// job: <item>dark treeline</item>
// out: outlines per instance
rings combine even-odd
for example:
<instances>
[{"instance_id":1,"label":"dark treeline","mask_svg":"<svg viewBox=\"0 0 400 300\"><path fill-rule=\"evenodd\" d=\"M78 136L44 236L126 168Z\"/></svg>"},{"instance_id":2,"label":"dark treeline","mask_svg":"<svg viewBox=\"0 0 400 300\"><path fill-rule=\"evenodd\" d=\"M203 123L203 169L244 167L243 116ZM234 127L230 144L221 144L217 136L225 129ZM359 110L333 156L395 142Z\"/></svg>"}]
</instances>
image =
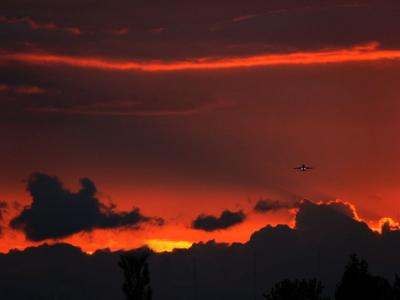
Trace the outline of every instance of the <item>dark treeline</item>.
<instances>
[{"instance_id":1,"label":"dark treeline","mask_svg":"<svg viewBox=\"0 0 400 300\"><path fill-rule=\"evenodd\" d=\"M353 254L346 266L340 281L337 285L334 296L334 300L400 300L400 278L397 274L392 284L384 277L371 274L366 260L360 259L357 255ZM127 300L152 300L152 294L150 284L150 277L147 260L152 251L145 249L139 249L121 255L119 265L123 272L125 280L123 286L123 290ZM263 294L264 300L330 300L329 297L324 296L324 287L321 281L314 279L284 279L273 286L267 293Z\"/></svg>"},{"instance_id":2,"label":"dark treeline","mask_svg":"<svg viewBox=\"0 0 400 300\"><path fill-rule=\"evenodd\" d=\"M335 300L400 300L400 277L396 275L392 285L385 277L373 275L369 272L367 260L358 258L355 254L350 257L350 259L346 266L340 282L337 284L334 297ZM331 298L323 297L323 285L320 281L315 279L307 280L292 280L286 279L273 286L268 294L264 294L265 300L328 300Z\"/></svg>"}]
</instances>

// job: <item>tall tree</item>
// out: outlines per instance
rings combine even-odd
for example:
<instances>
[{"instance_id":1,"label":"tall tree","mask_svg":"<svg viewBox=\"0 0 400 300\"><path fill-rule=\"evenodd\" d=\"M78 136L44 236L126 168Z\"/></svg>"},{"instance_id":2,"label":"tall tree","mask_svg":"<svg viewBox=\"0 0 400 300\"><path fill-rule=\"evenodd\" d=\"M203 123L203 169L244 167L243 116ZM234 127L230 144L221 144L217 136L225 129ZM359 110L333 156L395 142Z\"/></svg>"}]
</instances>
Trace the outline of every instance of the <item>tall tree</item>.
<instances>
[{"instance_id":1,"label":"tall tree","mask_svg":"<svg viewBox=\"0 0 400 300\"><path fill-rule=\"evenodd\" d=\"M150 285L150 277L148 265L147 260L151 252L148 248L141 249L125 253L120 256L120 260L118 263L119 267L123 270L124 278L125 279L122 288L126 296L126 300L151 300L152 296L152 291Z\"/></svg>"},{"instance_id":2,"label":"tall tree","mask_svg":"<svg viewBox=\"0 0 400 300\"><path fill-rule=\"evenodd\" d=\"M335 300L392 300L393 292L391 285L385 278L378 276L374 276L369 273L368 267L368 263L362 259L360 260L356 255L352 255L349 262L346 266L340 282L337 286L335 293Z\"/></svg>"}]
</instances>

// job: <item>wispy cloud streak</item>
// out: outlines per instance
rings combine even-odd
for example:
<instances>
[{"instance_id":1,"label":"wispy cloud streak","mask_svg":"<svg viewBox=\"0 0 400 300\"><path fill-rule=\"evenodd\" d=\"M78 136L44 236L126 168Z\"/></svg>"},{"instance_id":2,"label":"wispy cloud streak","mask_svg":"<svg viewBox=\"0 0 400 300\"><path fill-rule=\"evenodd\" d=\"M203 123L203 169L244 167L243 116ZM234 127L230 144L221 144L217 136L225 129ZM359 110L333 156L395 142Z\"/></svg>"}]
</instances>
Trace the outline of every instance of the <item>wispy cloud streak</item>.
<instances>
[{"instance_id":1,"label":"wispy cloud streak","mask_svg":"<svg viewBox=\"0 0 400 300\"><path fill-rule=\"evenodd\" d=\"M385 60L400 60L400 50L391 50L379 49L379 44L374 42L369 44L343 49L324 49L312 52L297 52L281 54L263 54L250 56L227 58L203 58L185 61L124 61L104 58L72 56L42 53L4 53L0 54L0 62L17 62L29 64L56 65L67 65L73 67L91 69L98 69L108 71L165 72L199 70L212 70L274 66L285 65L300 65L325 64L355 62L363 62Z\"/></svg>"},{"instance_id":2,"label":"wispy cloud streak","mask_svg":"<svg viewBox=\"0 0 400 300\"><path fill-rule=\"evenodd\" d=\"M55 31L57 30L66 32L75 35L79 35L83 32L77 27L62 27L57 25L53 23L44 23L36 21L33 19L29 17L10 17L0 16L0 23L11 24L25 24L31 28L33 30L46 30Z\"/></svg>"},{"instance_id":3,"label":"wispy cloud streak","mask_svg":"<svg viewBox=\"0 0 400 300\"><path fill-rule=\"evenodd\" d=\"M12 86L5 84L0 84L0 93L10 93L22 95L34 95L45 94L49 92L45 89L37 86L27 85L22 85Z\"/></svg>"},{"instance_id":4,"label":"wispy cloud streak","mask_svg":"<svg viewBox=\"0 0 400 300\"><path fill-rule=\"evenodd\" d=\"M37 107L29 108L28 111L39 113L50 113L67 114L109 116L127 116L150 117L179 116L189 116L191 115L214 110L233 105L233 103L226 101L215 101L217 102L212 102L202 105L190 108L178 110L179 109L161 110L141 110L134 107L134 105L123 105L116 103L112 103L106 106L92 105L84 105L69 107Z\"/></svg>"}]
</instances>

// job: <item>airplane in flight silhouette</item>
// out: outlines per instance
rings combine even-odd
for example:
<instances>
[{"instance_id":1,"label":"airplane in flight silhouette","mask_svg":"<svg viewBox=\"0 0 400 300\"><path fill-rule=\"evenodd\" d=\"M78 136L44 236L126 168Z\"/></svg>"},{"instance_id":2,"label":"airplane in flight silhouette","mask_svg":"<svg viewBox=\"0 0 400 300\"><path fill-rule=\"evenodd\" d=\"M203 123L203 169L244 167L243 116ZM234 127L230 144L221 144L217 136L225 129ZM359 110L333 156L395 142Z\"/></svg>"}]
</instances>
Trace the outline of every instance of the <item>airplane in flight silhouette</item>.
<instances>
[{"instance_id":1,"label":"airplane in flight silhouette","mask_svg":"<svg viewBox=\"0 0 400 300\"><path fill-rule=\"evenodd\" d=\"M297 167L293 169L298 170L302 172L305 172L309 170L313 169L313 167L308 166L304 164L300 165L299 167Z\"/></svg>"}]
</instances>

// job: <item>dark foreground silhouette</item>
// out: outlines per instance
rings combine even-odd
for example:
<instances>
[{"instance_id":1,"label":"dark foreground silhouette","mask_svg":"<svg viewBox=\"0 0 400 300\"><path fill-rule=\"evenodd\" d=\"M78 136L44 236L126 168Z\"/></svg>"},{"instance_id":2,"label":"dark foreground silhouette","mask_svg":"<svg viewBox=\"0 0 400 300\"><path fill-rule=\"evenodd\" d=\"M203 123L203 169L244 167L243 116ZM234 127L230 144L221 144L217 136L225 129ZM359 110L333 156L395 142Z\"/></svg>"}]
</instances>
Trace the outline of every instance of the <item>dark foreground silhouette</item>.
<instances>
[{"instance_id":1,"label":"dark foreground silhouette","mask_svg":"<svg viewBox=\"0 0 400 300\"><path fill-rule=\"evenodd\" d=\"M321 282L314 279L310 280L295 280L293 281L286 279L276 284L270 291L269 294L265 294L263 295L266 300L291 300L295 299L302 300L326 300L329 298L323 298L322 296L323 286Z\"/></svg>"},{"instance_id":2,"label":"dark foreground silhouette","mask_svg":"<svg viewBox=\"0 0 400 300\"><path fill-rule=\"evenodd\" d=\"M125 281L124 282L122 288L127 300L151 300L152 296L152 291L150 285L150 279L148 266L147 259L151 253L147 248L143 248L137 250L125 253L120 256L120 260L118 263L119 266L123 271Z\"/></svg>"},{"instance_id":3,"label":"dark foreground silhouette","mask_svg":"<svg viewBox=\"0 0 400 300\"><path fill-rule=\"evenodd\" d=\"M367 261L360 259L355 255L352 255L345 269L344 273L340 282L337 286L335 293L335 300L346 300L351 299L356 300L360 299L365 300L395 300L400 299L399 289L400 285L399 277L396 275L393 285L391 285L389 281L383 277L370 274Z\"/></svg>"},{"instance_id":4,"label":"dark foreground silhouette","mask_svg":"<svg viewBox=\"0 0 400 300\"><path fill-rule=\"evenodd\" d=\"M372 275L369 271L367 260L359 259L354 253L345 267L344 272L335 292L334 300L400 300L400 277L396 275L393 285L384 277ZM127 300L151 300L152 292L150 285L150 277L147 260L151 253L148 249L143 248L135 251L127 252L121 255L118 265L123 270L125 281L123 285L123 289ZM268 293L263 294L264 300L330 300L322 295L324 287L321 281L315 279L305 280L294 279L294 280L284 279L273 286Z\"/></svg>"},{"instance_id":5,"label":"dark foreground silhouette","mask_svg":"<svg viewBox=\"0 0 400 300\"><path fill-rule=\"evenodd\" d=\"M396 275L393 285L384 277L372 275L369 271L367 260L359 259L355 254L351 256L340 281L336 288L335 295L335 300L400 300L400 277ZM268 294L264 294L265 300L329 300L322 296L323 292L323 286L321 282L315 279L307 280L292 280L286 279L274 285Z\"/></svg>"}]
</instances>

